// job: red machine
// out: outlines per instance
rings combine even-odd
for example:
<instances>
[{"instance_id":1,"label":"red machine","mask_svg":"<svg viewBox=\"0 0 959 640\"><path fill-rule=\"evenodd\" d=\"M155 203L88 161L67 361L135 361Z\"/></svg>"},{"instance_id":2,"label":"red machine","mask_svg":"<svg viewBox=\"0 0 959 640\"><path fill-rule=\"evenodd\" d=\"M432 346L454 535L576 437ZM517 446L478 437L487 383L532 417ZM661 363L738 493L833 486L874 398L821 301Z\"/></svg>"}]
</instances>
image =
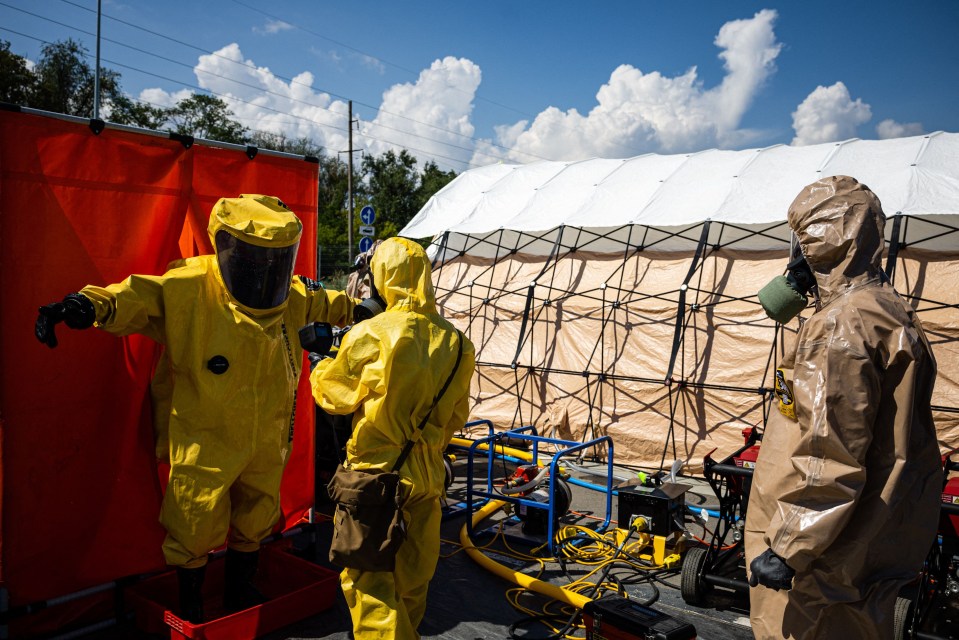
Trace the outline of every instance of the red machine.
<instances>
[{"instance_id":1,"label":"red machine","mask_svg":"<svg viewBox=\"0 0 959 640\"><path fill-rule=\"evenodd\" d=\"M899 597L896 604L895 629L896 639L915 638L922 640L959 640L959 474L959 463L951 459L959 450L954 450L943 457L943 486L938 534L929 554L919 579L915 597Z\"/></svg>"},{"instance_id":2,"label":"red machine","mask_svg":"<svg viewBox=\"0 0 959 640\"><path fill-rule=\"evenodd\" d=\"M745 555L743 532L753 472L760 448L761 433L757 428L747 428L742 431L745 442L741 448L720 462L713 460L710 453L704 457L704 475L719 500L718 521L706 546L693 547L688 550L684 559L681 574L681 593L685 602L696 605L705 605L709 592L716 586L745 595L749 590L746 578Z\"/></svg>"}]
</instances>

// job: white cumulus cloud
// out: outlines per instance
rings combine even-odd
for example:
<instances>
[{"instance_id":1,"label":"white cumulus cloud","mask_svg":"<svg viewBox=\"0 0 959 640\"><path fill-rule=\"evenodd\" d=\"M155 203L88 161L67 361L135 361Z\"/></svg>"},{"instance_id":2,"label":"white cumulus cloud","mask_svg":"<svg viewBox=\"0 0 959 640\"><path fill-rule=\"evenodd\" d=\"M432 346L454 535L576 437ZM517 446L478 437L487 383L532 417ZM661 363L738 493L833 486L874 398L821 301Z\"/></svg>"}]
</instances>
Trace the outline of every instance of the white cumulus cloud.
<instances>
[{"instance_id":1,"label":"white cumulus cloud","mask_svg":"<svg viewBox=\"0 0 959 640\"><path fill-rule=\"evenodd\" d=\"M293 29L293 26L283 21L279 20L270 19L261 27L254 27L253 31L258 34L270 35Z\"/></svg>"},{"instance_id":2,"label":"white cumulus cloud","mask_svg":"<svg viewBox=\"0 0 959 640\"><path fill-rule=\"evenodd\" d=\"M241 124L251 130L281 134L293 139L308 137L326 148L332 154L347 147L348 104L312 88L314 77L310 72L303 71L289 81L279 78L266 67L258 67L253 61L245 59L238 44L232 43L211 54L201 56L194 70L199 86L222 98ZM160 89L147 89L140 93L139 99L162 105L171 105L193 93L189 89L169 94Z\"/></svg>"},{"instance_id":3,"label":"white cumulus cloud","mask_svg":"<svg viewBox=\"0 0 959 640\"><path fill-rule=\"evenodd\" d=\"M765 81L775 70L775 60L781 50L773 29L778 12L766 9L747 19L731 21L723 25L714 41L720 52L726 74L718 86L705 89L695 67L680 76L668 77L654 71L645 73L629 64L619 65L596 94L597 104L586 115L575 109L546 108L529 124L522 122L497 129L496 144L513 149L505 153L489 141L481 143L473 160L477 165L490 163L489 154L498 154L510 161L527 162L532 159L529 154L550 159L580 159L588 157L625 157L647 152L676 152L714 146L729 146L745 143L753 133L739 129L740 122Z\"/></svg>"},{"instance_id":4,"label":"white cumulus cloud","mask_svg":"<svg viewBox=\"0 0 959 640\"><path fill-rule=\"evenodd\" d=\"M892 119L885 119L878 124L876 130L879 139L886 139L913 136L925 133L923 125L919 122L905 123L899 123Z\"/></svg>"},{"instance_id":5,"label":"white cumulus cloud","mask_svg":"<svg viewBox=\"0 0 959 640\"><path fill-rule=\"evenodd\" d=\"M476 91L481 79L481 69L470 60L448 57L437 61L421 72L415 83L398 84L385 91L379 111L373 121L365 121L354 114L359 123L354 135L354 147L377 155L389 149L408 148L420 161L434 160L441 168L461 171L474 153L472 138L474 131L470 118ZM288 81L278 77L267 67L262 67L245 58L238 44L232 43L210 54L201 56L194 70L199 86L224 100L239 122L250 130L281 134L291 139L306 137L323 146L331 156L347 149L348 104L313 88L314 76L306 70ZM138 99L162 106L171 106L194 93L188 89L170 93L158 88L141 91Z\"/></svg>"},{"instance_id":6,"label":"white cumulus cloud","mask_svg":"<svg viewBox=\"0 0 959 640\"><path fill-rule=\"evenodd\" d=\"M807 96L792 115L795 134L791 144L798 146L830 142L856 137L857 127L871 119L871 107L860 99L853 100L846 86L840 81L828 87L819 86Z\"/></svg>"},{"instance_id":7,"label":"white cumulus cloud","mask_svg":"<svg viewBox=\"0 0 959 640\"><path fill-rule=\"evenodd\" d=\"M415 83L396 84L384 93L381 107L373 121L361 124L360 130L370 152L377 155L387 150L405 148L422 161L434 159L439 166L461 170L464 162L468 162L473 153L473 141L474 127L470 119L476 91L481 81L481 69L469 59L450 57L432 62L430 68L422 71Z\"/></svg>"}]
</instances>

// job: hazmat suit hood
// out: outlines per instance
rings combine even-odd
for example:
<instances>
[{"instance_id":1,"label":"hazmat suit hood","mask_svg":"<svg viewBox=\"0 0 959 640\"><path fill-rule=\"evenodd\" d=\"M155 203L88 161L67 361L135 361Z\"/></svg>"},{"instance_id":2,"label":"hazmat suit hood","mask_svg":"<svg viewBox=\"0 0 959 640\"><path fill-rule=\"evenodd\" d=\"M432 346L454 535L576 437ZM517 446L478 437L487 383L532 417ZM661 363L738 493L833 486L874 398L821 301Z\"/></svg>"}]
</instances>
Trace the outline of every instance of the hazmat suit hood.
<instances>
[{"instance_id":1,"label":"hazmat suit hood","mask_svg":"<svg viewBox=\"0 0 959 640\"><path fill-rule=\"evenodd\" d=\"M804 188L790 206L788 212L788 223L795 233L804 256L815 276L821 304L826 305L846 289L859 286L879 279L881 271L880 262L884 244L884 217L879 199L868 187L848 176L832 176L820 180Z\"/></svg>"},{"instance_id":2,"label":"hazmat suit hood","mask_svg":"<svg viewBox=\"0 0 959 640\"><path fill-rule=\"evenodd\" d=\"M370 269L375 287L387 305L387 310L400 308L421 313L435 313L435 295L431 278L431 263L424 249L416 242L405 238L395 237L386 240L377 248L372 258Z\"/></svg>"},{"instance_id":3,"label":"hazmat suit hood","mask_svg":"<svg viewBox=\"0 0 959 640\"><path fill-rule=\"evenodd\" d=\"M285 307L289 293L299 241L302 234L302 222L278 198L270 196L245 194L237 198L221 198L212 209L208 227L209 236L217 256L217 276L233 303L249 315L256 317L274 315Z\"/></svg>"}]
</instances>

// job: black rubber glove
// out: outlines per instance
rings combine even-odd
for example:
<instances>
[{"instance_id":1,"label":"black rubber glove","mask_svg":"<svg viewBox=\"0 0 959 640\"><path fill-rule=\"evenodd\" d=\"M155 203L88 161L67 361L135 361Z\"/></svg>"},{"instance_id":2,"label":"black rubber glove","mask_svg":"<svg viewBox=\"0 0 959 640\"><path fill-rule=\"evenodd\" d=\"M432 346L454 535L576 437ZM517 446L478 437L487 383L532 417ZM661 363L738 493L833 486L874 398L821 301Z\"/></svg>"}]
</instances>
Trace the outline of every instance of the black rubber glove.
<instances>
[{"instance_id":1,"label":"black rubber glove","mask_svg":"<svg viewBox=\"0 0 959 640\"><path fill-rule=\"evenodd\" d=\"M331 356L327 354L322 354L314 352L308 352L307 356L310 364L310 371L312 372L320 361L331 358Z\"/></svg>"},{"instance_id":2,"label":"black rubber glove","mask_svg":"<svg viewBox=\"0 0 959 640\"><path fill-rule=\"evenodd\" d=\"M71 329L86 329L93 325L95 318L95 309L91 301L80 293L73 293L66 296L62 302L57 302L39 307L39 314L35 324L35 334L38 340L51 348L55 348L59 344L54 330L58 323L65 322Z\"/></svg>"},{"instance_id":3,"label":"black rubber glove","mask_svg":"<svg viewBox=\"0 0 959 640\"><path fill-rule=\"evenodd\" d=\"M766 587L777 591L781 590L791 590L792 582L796 572L788 566L784 560L770 549L766 549L764 553L754 559L750 564L750 571L749 586L755 587L761 584Z\"/></svg>"}]
</instances>

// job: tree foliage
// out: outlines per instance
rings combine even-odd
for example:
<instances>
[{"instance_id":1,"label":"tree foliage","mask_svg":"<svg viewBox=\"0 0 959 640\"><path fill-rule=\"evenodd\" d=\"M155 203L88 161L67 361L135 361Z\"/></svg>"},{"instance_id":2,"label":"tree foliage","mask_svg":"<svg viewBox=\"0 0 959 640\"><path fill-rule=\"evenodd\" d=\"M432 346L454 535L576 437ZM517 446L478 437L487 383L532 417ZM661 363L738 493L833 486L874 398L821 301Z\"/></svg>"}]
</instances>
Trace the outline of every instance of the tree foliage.
<instances>
[{"instance_id":1,"label":"tree foliage","mask_svg":"<svg viewBox=\"0 0 959 640\"><path fill-rule=\"evenodd\" d=\"M416 198L415 207L417 212L422 209L430 198L455 178L457 174L453 170L443 172L433 161L428 161L424 166L423 172L416 193Z\"/></svg>"},{"instance_id":2,"label":"tree foliage","mask_svg":"<svg viewBox=\"0 0 959 640\"><path fill-rule=\"evenodd\" d=\"M0 41L0 101L16 104L26 104L34 85L34 77L24 58L11 52L9 42Z\"/></svg>"},{"instance_id":3,"label":"tree foliage","mask_svg":"<svg viewBox=\"0 0 959 640\"><path fill-rule=\"evenodd\" d=\"M416 158L403 149L397 154L390 150L380 156L366 156L363 161L363 168L369 184L369 200L377 214L378 237L386 237L393 236L409 222L418 210L416 192L419 185L419 176L416 170Z\"/></svg>"},{"instance_id":4,"label":"tree foliage","mask_svg":"<svg viewBox=\"0 0 959 640\"><path fill-rule=\"evenodd\" d=\"M174 127L174 132L199 138L241 144L246 140L247 129L233 119L233 114L223 100L215 96L195 93L191 96L181 100L168 112L168 117Z\"/></svg>"}]
</instances>

